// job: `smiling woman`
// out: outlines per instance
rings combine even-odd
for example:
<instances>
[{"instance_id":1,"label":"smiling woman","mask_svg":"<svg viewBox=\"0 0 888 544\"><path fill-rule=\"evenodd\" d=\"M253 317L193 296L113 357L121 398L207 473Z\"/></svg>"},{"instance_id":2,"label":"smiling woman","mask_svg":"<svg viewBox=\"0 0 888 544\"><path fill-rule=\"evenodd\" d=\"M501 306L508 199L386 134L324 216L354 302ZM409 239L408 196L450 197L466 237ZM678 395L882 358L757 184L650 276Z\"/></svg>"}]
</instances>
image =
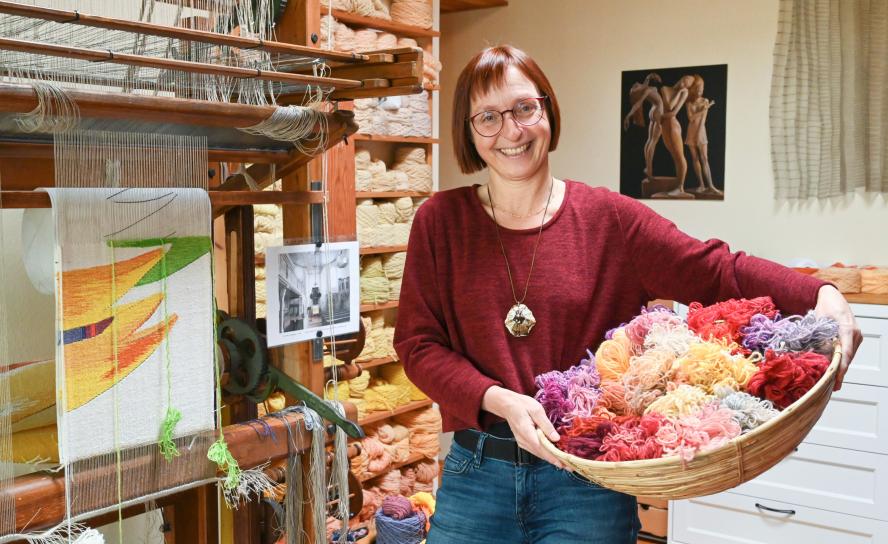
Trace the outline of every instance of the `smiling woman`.
<instances>
[{"instance_id":1,"label":"smiling woman","mask_svg":"<svg viewBox=\"0 0 888 544\"><path fill-rule=\"evenodd\" d=\"M611 329L629 321L652 298L707 305L725 299L771 296L777 306L789 313L802 313L817 304L818 313L849 324L848 333L854 329L849 306L834 287L776 264L731 250L717 239L704 243L679 231L675 225L634 200L604 189L554 177L548 160L559 139L560 114L554 90L538 65L525 53L508 45L485 49L470 60L459 76L454 101L453 133L456 157L464 174L487 169L487 183L437 193L416 212L409 241L394 342L409 379L441 406L444 432L454 431L454 443L447 459L427 544L490 544L506 542L545 544L635 544L638 526L635 497L603 488L569 471L539 442L538 429L556 443L560 436L533 395L537 389L534 377L571 367Z\"/></svg>"}]
</instances>

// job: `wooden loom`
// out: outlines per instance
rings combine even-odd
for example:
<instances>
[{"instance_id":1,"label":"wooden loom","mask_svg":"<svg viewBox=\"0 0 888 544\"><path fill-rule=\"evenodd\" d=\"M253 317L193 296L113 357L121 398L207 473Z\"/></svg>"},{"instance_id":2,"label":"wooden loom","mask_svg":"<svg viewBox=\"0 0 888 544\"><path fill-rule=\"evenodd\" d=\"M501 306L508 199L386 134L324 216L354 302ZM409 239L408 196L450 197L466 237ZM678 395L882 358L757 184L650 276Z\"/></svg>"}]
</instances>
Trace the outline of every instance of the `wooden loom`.
<instances>
[{"instance_id":1,"label":"wooden loom","mask_svg":"<svg viewBox=\"0 0 888 544\"><path fill-rule=\"evenodd\" d=\"M236 131L268 118L275 107L129 94L121 95L82 90L68 92L79 107L84 124L88 127L90 121L136 123L142 131L183 133L207 136L211 164L210 197L217 220L216 244L224 246L224 260L217 261L217 282L226 289L220 304L245 322L255 323L254 264L252 204L283 204L285 238L307 238L310 234L308 206L324 202L323 192L309 190L312 181L320 178L321 164L285 143ZM279 104L300 103L302 85L321 85L332 89L332 100L417 93L422 90L422 49L404 48L361 54L322 51L312 46L320 32L319 0L291 0L276 27L277 43L223 35L182 27L170 27L36 7L0 0L0 13L156 36L199 40L245 49L260 48L271 53L323 60L331 68L330 77L317 77L304 68L293 72L249 71L239 68L80 49L0 38L0 49L143 66L284 82L296 89L279 97ZM54 173L51 135L25 135L9 129L13 115L32 111L38 103L34 89L26 85L0 83L0 179L4 180L0 204L4 208L49 208L48 196L33 189L53 185ZM351 112L341 108L328 115L327 152L334 169L328 180L328 215L331 236L355 236L354 185L349 177L336 175L336 167L350 168L354 151L346 139L358 130ZM216 487L202 486L157 500L169 527L167 542L204 543L219 539ZM245 469L287 456L287 426L278 418L267 418L263 421L274 436L260 440L254 428L240 423L257 418L256 403L229 397L230 423L223 430L232 453ZM12 491L16 505L16 528L24 532L52 526L64 519L64 478L40 474L16 478ZM270 354L278 368L316 393L322 395L326 379L322 363L313 359L308 345L302 344L276 349ZM231 540L239 544L257 544L270 541L262 532L263 510L253 503L234 512ZM262 189L281 178L283 191L248 191L245 176L221 177L224 163L250 163L246 171ZM117 520L116 512L88 521L95 526ZM124 517L144 513L142 505L124 509ZM310 444L311 436L303 430L298 443ZM347 408L348 419L356 419L356 410ZM309 535L325 529L305 526ZM347 359L361 351L345 349Z\"/></svg>"}]
</instances>

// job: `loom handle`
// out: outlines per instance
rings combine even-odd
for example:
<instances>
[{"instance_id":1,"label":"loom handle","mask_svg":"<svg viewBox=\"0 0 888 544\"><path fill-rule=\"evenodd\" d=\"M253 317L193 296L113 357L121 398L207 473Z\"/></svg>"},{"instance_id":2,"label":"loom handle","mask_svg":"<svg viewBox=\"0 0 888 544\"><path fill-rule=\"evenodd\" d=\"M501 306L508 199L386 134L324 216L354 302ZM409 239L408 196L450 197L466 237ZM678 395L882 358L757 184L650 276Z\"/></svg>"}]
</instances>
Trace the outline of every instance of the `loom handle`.
<instances>
[{"instance_id":1,"label":"loom handle","mask_svg":"<svg viewBox=\"0 0 888 544\"><path fill-rule=\"evenodd\" d=\"M345 431L348 436L357 439L365 438L365 434L361 426L341 416L329 403L318 396L310 390L273 366L268 366L269 378L276 381L277 387L285 393L303 402L322 417Z\"/></svg>"}]
</instances>

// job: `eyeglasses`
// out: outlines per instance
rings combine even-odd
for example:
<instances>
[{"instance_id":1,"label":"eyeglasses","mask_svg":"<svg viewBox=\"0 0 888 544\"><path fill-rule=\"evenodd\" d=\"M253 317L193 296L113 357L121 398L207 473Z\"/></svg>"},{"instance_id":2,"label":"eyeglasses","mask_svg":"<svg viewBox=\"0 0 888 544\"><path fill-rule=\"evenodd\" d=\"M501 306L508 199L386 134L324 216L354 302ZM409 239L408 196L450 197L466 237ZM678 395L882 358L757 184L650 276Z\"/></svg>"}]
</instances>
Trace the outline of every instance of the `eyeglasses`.
<instances>
[{"instance_id":1,"label":"eyeglasses","mask_svg":"<svg viewBox=\"0 0 888 544\"><path fill-rule=\"evenodd\" d=\"M490 110L481 112L472 116L467 119L478 134L485 137L492 137L498 135L503 127L505 114L511 112L514 120L524 126L531 126L536 124L541 120L543 113L543 103L548 97L542 96L523 99L516 103L513 108L501 111Z\"/></svg>"}]
</instances>

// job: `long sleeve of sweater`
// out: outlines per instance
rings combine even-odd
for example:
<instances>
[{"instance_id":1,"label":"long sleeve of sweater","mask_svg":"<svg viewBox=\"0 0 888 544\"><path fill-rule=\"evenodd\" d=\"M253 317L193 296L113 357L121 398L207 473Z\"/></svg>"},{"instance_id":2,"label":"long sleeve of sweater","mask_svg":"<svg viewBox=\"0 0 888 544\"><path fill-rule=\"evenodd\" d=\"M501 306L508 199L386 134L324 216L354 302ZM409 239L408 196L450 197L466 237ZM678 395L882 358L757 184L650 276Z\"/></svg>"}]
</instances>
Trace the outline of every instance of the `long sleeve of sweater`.
<instances>
[{"instance_id":1,"label":"long sleeve of sweater","mask_svg":"<svg viewBox=\"0 0 888 544\"><path fill-rule=\"evenodd\" d=\"M772 297L777 307L791 313L803 313L815 305L819 288L827 283L765 259L750 256L741 251L732 253L728 245L720 240L701 241L682 232L671 222L635 200L614 193L612 199L634 270L651 299L662 298L687 303L696 300L706 305L730 298L750 298L767 295Z\"/></svg>"},{"instance_id":2,"label":"long sleeve of sweater","mask_svg":"<svg viewBox=\"0 0 888 544\"><path fill-rule=\"evenodd\" d=\"M442 410L465 427L482 428L482 399L488 387L503 384L485 375L468 359L452 349L446 324L442 320L445 313L438 283L438 272L435 263L433 222L426 205L417 211L411 232L400 294L399 312L394 341L395 348L410 380L441 406Z\"/></svg>"}]
</instances>

